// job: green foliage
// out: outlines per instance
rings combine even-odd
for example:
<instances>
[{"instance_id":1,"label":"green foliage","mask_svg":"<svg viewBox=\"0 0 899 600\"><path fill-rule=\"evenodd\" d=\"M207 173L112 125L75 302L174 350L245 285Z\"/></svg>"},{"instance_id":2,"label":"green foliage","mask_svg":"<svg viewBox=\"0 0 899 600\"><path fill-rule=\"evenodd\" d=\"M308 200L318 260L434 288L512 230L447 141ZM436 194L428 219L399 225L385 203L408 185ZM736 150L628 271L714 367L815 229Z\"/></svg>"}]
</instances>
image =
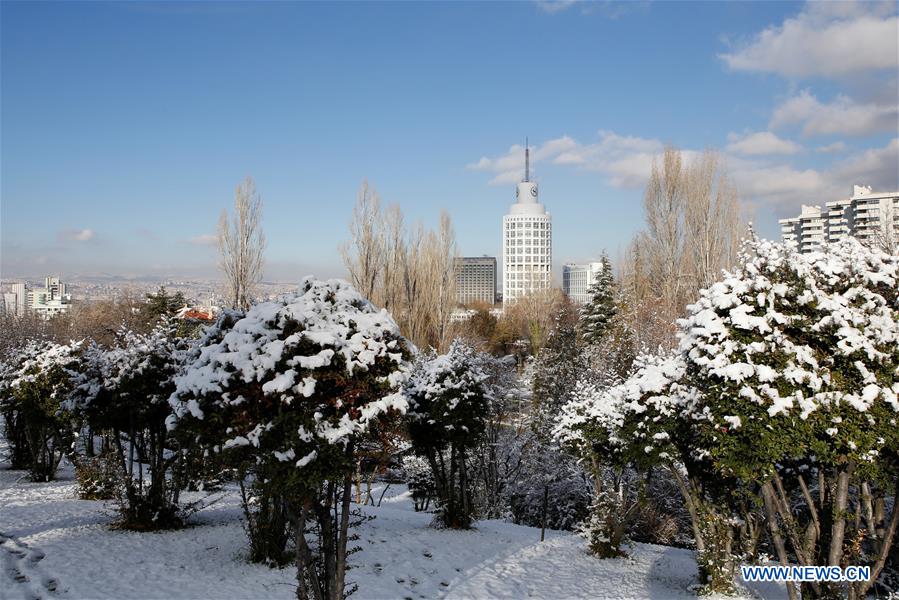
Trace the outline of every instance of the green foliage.
<instances>
[{"instance_id":1,"label":"green foliage","mask_svg":"<svg viewBox=\"0 0 899 600\"><path fill-rule=\"evenodd\" d=\"M72 425L70 416L62 409L62 402L68 395L72 387L70 379L71 371L79 360L80 344L61 345L50 342L30 341L10 356L4 369L0 390L0 407L7 420L7 428L14 433L9 441L20 446L14 449L14 454L23 454L27 448L27 466L33 481L49 481L54 479L59 463L72 444Z\"/></svg>"},{"instance_id":2,"label":"green foliage","mask_svg":"<svg viewBox=\"0 0 899 600\"><path fill-rule=\"evenodd\" d=\"M612 271L610 260L604 252L601 258L602 270L596 277L595 281L588 290L592 298L583 308L581 314L580 329L585 344L590 345L598 344L606 335L618 310L616 300L616 286Z\"/></svg>"},{"instance_id":3,"label":"green foliage","mask_svg":"<svg viewBox=\"0 0 899 600\"><path fill-rule=\"evenodd\" d=\"M175 412L171 424L184 444L208 450L236 472L241 487L252 559L283 564L288 528L292 526L298 573L298 596L341 598L344 592L352 475L359 441L376 421L406 407L405 397L396 392L405 372L407 351L395 322L386 311L378 311L345 282L308 280L304 281L296 298L258 304L245 313L227 312L209 329L194 350L189 367L178 377L177 390L170 400ZM318 545L310 546L306 533L318 539Z\"/></svg>"},{"instance_id":4,"label":"green foliage","mask_svg":"<svg viewBox=\"0 0 899 600\"><path fill-rule=\"evenodd\" d=\"M454 528L469 528L474 517L467 461L472 449L477 446L484 434L491 401L486 383L488 376L480 362L485 359L463 341L455 340L445 355L422 357L415 366L407 388L410 405L408 413L408 429L414 452L427 460L433 473L438 501L438 516L443 526Z\"/></svg>"},{"instance_id":5,"label":"green foliage","mask_svg":"<svg viewBox=\"0 0 899 600\"><path fill-rule=\"evenodd\" d=\"M146 293L146 309L150 322L155 322L161 319L174 317L180 309L187 305L187 301L183 293L180 291L170 294L164 286L160 286L156 293Z\"/></svg>"}]
</instances>

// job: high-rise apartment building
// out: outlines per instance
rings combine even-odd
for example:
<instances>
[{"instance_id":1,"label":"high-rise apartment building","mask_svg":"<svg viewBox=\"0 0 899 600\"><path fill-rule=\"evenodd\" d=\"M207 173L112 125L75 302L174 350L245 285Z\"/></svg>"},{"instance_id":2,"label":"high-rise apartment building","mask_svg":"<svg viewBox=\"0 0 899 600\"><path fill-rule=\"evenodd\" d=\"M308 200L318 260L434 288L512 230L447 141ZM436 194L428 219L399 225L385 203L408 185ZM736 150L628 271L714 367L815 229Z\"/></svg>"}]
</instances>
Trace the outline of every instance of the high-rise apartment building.
<instances>
[{"instance_id":1,"label":"high-rise apartment building","mask_svg":"<svg viewBox=\"0 0 899 600\"><path fill-rule=\"evenodd\" d=\"M481 302L491 305L495 303L496 291L497 261L495 257L482 256L484 257L460 257L455 259L457 303L463 305Z\"/></svg>"},{"instance_id":2,"label":"high-rise apartment building","mask_svg":"<svg viewBox=\"0 0 899 600\"><path fill-rule=\"evenodd\" d=\"M825 224L825 219L819 206L801 205L801 212L798 217L779 220L784 241L795 241L798 245L801 252L809 252L823 245L827 240Z\"/></svg>"},{"instance_id":3,"label":"high-rise apartment building","mask_svg":"<svg viewBox=\"0 0 899 600\"><path fill-rule=\"evenodd\" d=\"M24 316L26 309L29 304L27 285L23 282L12 284L12 292L15 296L14 305L14 314L19 317Z\"/></svg>"},{"instance_id":4,"label":"high-rise apartment building","mask_svg":"<svg viewBox=\"0 0 899 600\"><path fill-rule=\"evenodd\" d=\"M562 291L574 302L581 304L585 304L591 300L591 295L588 290L595 282L597 277L601 272L603 268L603 262L592 262L584 264L575 264L569 263L562 266Z\"/></svg>"},{"instance_id":5,"label":"high-rise apartment building","mask_svg":"<svg viewBox=\"0 0 899 600\"><path fill-rule=\"evenodd\" d=\"M503 303L507 304L536 291L550 288L552 281L552 243L551 216L539 202L539 191L537 183L530 181L529 162L529 149L525 151L525 178L516 187L516 202L512 204L508 213L503 218L502 248L503 266Z\"/></svg>"},{"instance_id":6,"label":"high-rise apartment building","mask_svg":"<svg viewBox=\"0 0 899 600\"><path fill-rule=\"evenodd\" d=\"M44 286L31 289L23 282L12 284L10 292L3 295L3 305L8 314L14 314L21 317L28 312L32 312L44 318L49 318L57 314L66 312L71 307L71 297L67 292L67 285L57 277L45 277Z\"/></svg>"},{"instance_id":7,"label":"high-rise apartment building","mask_svg":"<svg viewBox=\"0 0 899 600\"><path fill-rule=\"evenodd\" d=\"M891 244L894 248L899 245L899 192L874 193L870 187L856 185L850 198L827 202L825 212L817 206L803 206L799 217L779 220L784 241L796 241L801 252L808 252L824 244L838 241L847 236L851 236L868 245L885 247Z\"/></svg>"}]
</instances>

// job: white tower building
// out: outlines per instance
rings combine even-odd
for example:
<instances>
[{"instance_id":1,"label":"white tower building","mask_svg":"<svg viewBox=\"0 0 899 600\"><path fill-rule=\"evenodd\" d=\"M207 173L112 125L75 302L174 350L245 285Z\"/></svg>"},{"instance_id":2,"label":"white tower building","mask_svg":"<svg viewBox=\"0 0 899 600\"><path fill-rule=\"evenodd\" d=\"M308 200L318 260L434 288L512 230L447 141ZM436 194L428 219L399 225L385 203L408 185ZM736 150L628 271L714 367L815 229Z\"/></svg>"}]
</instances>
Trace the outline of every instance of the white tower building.
<instances>
[{"instance_id":1,"label":"white tower building","mask_svg":"<svg viewBox=\"0 0 899 600\"><path fill-rule=\"evenodd\" d=\"M511 205L509 212L503 217L502 270L504 304L513 303L519 298L535 291L551 288L552 279L552 257L551 216L539 202L539 192L537 183L530 181L529 166L529 149L526 148L525 159L526 164L525 179L516 186L516 202Z\"/></svg>"}]
</instances>

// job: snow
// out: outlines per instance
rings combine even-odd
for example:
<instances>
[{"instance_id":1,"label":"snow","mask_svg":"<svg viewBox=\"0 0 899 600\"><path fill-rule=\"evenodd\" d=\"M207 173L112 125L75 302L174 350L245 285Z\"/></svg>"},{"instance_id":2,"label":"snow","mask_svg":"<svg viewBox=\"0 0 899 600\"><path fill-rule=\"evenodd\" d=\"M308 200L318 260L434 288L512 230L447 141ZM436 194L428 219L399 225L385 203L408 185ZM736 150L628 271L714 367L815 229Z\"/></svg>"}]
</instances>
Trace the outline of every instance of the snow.
<instances>
[{"instance_id":1,"label":"snow","mask_svg":"<svg viewBox=\"0 0 899 600\"><path fill-rule=\"evenodd\" d=\"M246 542L237 492L229 490L191 517L191 527L157 534L110 530L111 507L103 502L76 500L70 468L63 470L61 482L29 483L22 472L0 470L0 505L2 509L0 555L5 567L0 574L0 597L13 598L294 598L294 568L275 569L245 562ZM546 542L539 543L540 530L499 521L481 521L470 531L439 530L429 527L432 514L413 512L410 495L404 486L390 486L381 507L366 507L364 512L377 517L360 527L359 552L352 555L348 581L360 585L352 599L395 598L518 598L533 597L646 598L665 599L694 598L696 564L688 550L641 544L633 545L630 558L602 560L586 555L583 540L572 533L548 531ZM742 598L785 598L782 586L771 585L743 591ZM185 500L197 500L206 497L192 492ZM378 499L383 483L372 494Z\"/></svg>"}]
</instances>

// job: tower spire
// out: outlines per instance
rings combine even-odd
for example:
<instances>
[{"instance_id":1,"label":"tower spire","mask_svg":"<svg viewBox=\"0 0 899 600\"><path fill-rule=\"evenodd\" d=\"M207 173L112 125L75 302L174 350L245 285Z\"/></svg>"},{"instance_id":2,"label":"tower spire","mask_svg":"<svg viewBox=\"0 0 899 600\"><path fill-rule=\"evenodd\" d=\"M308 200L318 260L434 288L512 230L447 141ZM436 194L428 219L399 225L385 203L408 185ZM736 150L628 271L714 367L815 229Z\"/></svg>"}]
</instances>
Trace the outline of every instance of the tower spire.
<instances>
[{"instance_id":1,"label":"tower spire","mask_svg":"<svg viewBox=\"0 0 899 600\"><path fill-rule=\"evenodd\" d=\"M528 139L526 136L526 148L525 157L526 163L525 182L529 182L529 148Z\"/></svg>"}]
</instances>

